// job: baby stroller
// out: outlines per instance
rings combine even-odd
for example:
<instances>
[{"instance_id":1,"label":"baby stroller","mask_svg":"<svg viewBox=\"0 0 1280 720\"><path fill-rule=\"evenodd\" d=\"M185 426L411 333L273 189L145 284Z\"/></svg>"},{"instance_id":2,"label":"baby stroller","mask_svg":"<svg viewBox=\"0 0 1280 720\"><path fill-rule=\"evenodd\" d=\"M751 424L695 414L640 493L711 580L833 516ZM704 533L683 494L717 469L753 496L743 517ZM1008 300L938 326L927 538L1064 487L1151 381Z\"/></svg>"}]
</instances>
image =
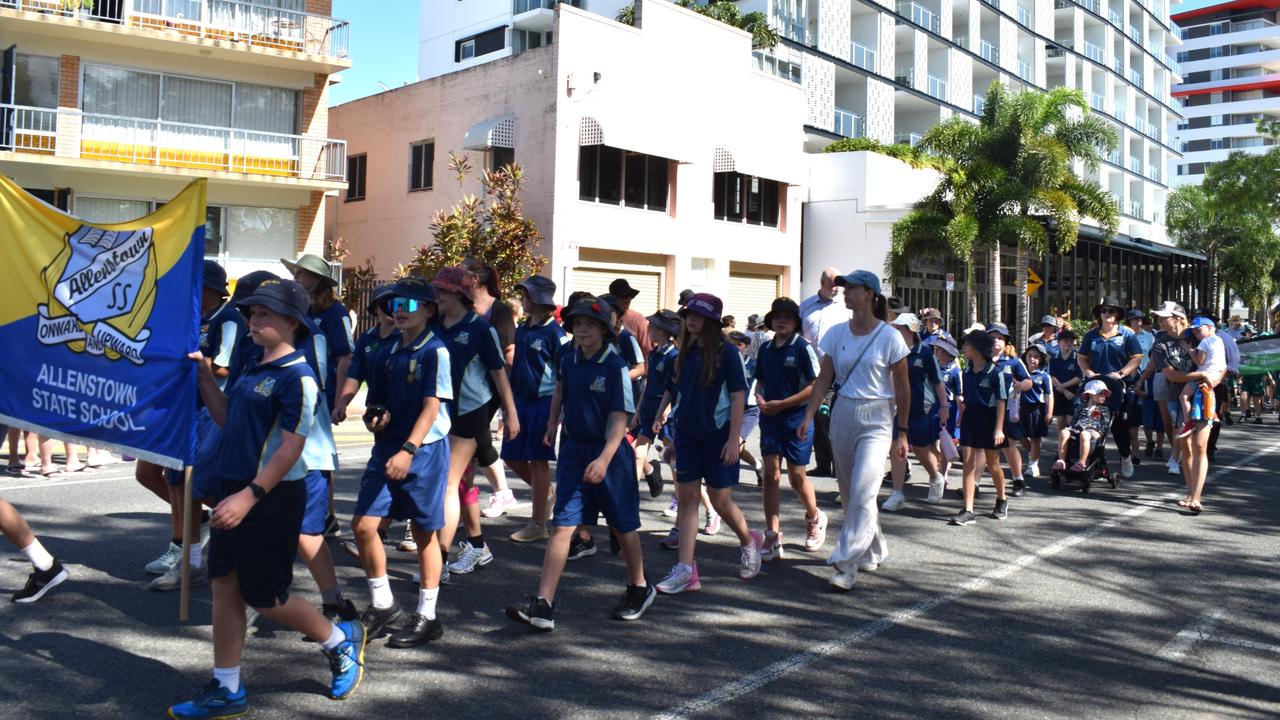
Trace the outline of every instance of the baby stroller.
<instances>
[{"instance_id":1,"label":"baby stroller","mask_svg":"<svg viewBox=\"0 0 1280 720\"><path fill-rule=\"evenodd\" d=\"M1123 381L1107 376L1097 376L1093 379L1101 380L1107 387L1110 394L1108 404L1113 404L1111 398L1122 398L1111 417L1111 421L1091 449L1084 468L1079 470L1073 470L1070 464L1066 469L1054 469L1050 476L1051 487L1055 490L1060 490L1064 481L1079 483L1082 494L1088 494L1094 481L1105 480L1112 489L1119 488L1120 478L1110 470L1105 457L1105 446L1111 430L1111 425L1128 404L1122 400L1126 389ZM1076 458L1078 451L1078 436L1073 433L1070 437L1064 454L1065 458ZM1083 396L1076 402L1083 402Z\"/></svg>"}]
</instances>

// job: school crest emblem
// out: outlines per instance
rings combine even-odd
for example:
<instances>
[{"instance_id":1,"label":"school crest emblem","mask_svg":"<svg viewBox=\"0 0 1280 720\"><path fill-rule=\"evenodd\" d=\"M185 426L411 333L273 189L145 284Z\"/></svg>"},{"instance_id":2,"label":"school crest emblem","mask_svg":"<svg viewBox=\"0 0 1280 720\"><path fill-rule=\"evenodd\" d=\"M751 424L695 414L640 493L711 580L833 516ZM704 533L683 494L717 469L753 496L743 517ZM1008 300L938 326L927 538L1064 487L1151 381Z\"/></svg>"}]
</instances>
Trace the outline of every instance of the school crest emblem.
<instances>
[{"instance_id":1,"label":"school crest emblem","mask_svg":"<svg viewBox=\"0 0 1280 720\"><path fill-rule=\"evenodd\" d=\"M210 323L206 322L202 322L200 327L199 340L198 346L201 350L203 352L208 350L208 338Z\"/></svg>"},{"instance_id":2,"label":"school crest emblem","mask_svg":"<svg viewBox=\"0 0 1280 720\"><path fill-rule=\"evenodd\" d=\"M418 382L421 374L417 359L412 357L409 362L408 371L406 379L406 384L413 384Z\"/></svg>"},{"instance_id":3,"label":"school crest emblem","mask_svg":"<svg viewBox=\"0 0 1280 720\"><path fill-rule=\"evenodd\" d=\"M275 379L272 377L267 377L260 381L254 388L255 393L263 397L270 397L273 393L275 385Z\"/></svg>"},{"instance_id":4,"label":"school crest emblem","mask_svg":"<svg viewBox=\"0 0 1280 720\"><path fill-rule=\"evenodd\" d=\"M152 333L145 327L154 305L157 274L152 228L118 231L82 225L66 237L67 245L42 272L42 280L48 291L47 303L38 305L37 341L46 346L65 345L74 352L105 356L109 360L125 359L140 366L143 362L142 354Z\"/></svg>"},{"instance_id":5,"label":"school crest emblem","mask_svg":"<svg viewBox=\"0 0 1280 720\"><path fill-rule=\"evenodd\" d=\"M604 376L597 376L593 381L590 387L591 391L602 393L606 391L606 381Z\"/></svg>"},{"instance_id":6,"label":"school crest emblem","mask_svg":"<svg viewBox=\"0 0 1280 720\"><path fill-rule=\"evenodd\" d=\"M792 368L796 366L796 359L794 355L789 355L785 357L783 363L784 367Z\"/></svg>"},{"instance_id":7,"label":"school crest emblem","mask_svg":"<svg viewBox=\"0 0 1280 720\"><path fill-rule=\"evenodd\" d=\"M541 338L535 338L531 343L531 349L535 352L542 352L545 346Z\"/></svg>"},{"instance_id":8,"label":"school crest emblem","mask_svg":"<svg viewBox=\"0 0 1280 720\"><path fill-rule=\"evenodd\" d=\"M460 344L467 344L469 341L469 333L466 331L461 331L456 337L456 342Z\"/></svg>"}]
</instances>

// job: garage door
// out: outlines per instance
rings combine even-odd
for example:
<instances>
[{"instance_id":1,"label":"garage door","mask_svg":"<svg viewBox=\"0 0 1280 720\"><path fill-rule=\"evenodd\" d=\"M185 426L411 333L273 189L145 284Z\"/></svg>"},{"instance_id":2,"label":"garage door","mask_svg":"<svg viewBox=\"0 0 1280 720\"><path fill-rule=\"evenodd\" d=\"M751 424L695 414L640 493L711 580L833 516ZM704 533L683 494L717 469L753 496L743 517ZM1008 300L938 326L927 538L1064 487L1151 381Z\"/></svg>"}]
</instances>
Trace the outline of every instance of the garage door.
<instances>
[{"instance_id":1,"label":"garage door","mask_svg":"<svg viewBox=\"0 0 1280 720\"><path fill-rule=\"evenodd\" d=\"M772 302L779 294L779 277L774 275L731 272L729 282L729 292L724 313L735 316L738 330L744 330L746 319L752 314L764 315L769 309Z\"/></svg>"},{"instance_id":2,"label":"garage door","mask_svg":"<svg viewBox=\"0 0 1280 720\"><path fill-rule=\"evenodd\" d=\"M586 291L598 296L607 293L610 283L619 278L625 278L633 289L640 291L631 303L633 309L647 316L659 310L662 293L662 282L660 273L620 269L574 268L569 292Z\"/></svg>"}]
</instances>

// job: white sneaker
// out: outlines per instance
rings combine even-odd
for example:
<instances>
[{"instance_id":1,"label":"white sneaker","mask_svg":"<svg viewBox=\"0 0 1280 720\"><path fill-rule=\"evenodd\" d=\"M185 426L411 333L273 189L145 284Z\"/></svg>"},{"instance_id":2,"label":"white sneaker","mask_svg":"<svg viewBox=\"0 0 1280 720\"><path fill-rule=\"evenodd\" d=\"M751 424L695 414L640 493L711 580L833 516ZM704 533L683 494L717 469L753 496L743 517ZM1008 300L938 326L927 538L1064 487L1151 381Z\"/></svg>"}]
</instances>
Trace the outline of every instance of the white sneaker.
<instances>
[{"instance_id":1,"label":"white sneaker","mask_svg":"<svg viewBox=\"0 0 1280 720\"><path fill-rule=\"evenodd\" d=\"M687 591L694 591L699 590L701 586L696 564L692 565L677 563L673 567L669 574L655 586L658 591L664 594L675 594Z\"/></svg>"},{"instance_id":2,"label":"white sneaker","mask_svg":"<svg viewBox=\"0 0 1280 720\"><path fill-rule=\"evenodd\" d=\"M937 475L930 483L929 491L926 502L932 504L940 504L943 500L946 484L945 478L941 475Z\"/></svg>"},{"instance_id":3,"label":"white sneaker","mask_svg":"<svg viewBox=\"0 0 1280 720\"><path fill-rule=\"evenodd\" d=\"M762 560L761 550L764 540L762 533L757 530L750 530L750 543L741 547L740 578L746 580L755 577L759 572Z\"/></svg>"},{"instance_id":4,"label":"white sneaker","mask_svg":"<svg viewBox=\"0 0 1280 720\"><path fill-rule=\"evenodd\" d=\"M1171 459L1167 463L1167 474L1170 475L1178 476L1182 475L1182 471L1178 461Z\"/></svg>"},{"instance_id":5,"label":"white sneaker","mask_svg":"<svg viewBox=\"0 0 1280 720\"><path fill-rule=\"evenodd\" d=\"M398 550L405 552L416 552L418 548L412 532L412 521L406 521L404 537L398 546Z\"/></svg>"},{"instance_id":6,"label":"white sneaker","mask_svg":"<svg viewBox=\"0 0 1280 720\"><path fill-rule=\"evenodd\" d=\"M828 524L828 517L825 512L819 511L818 517L812 521L806 521L806 537L804 543L805 550L810 552L818 550L824 546Z\"/></svg>"},{"instance_id":7,"label":"white sneaker","mask_svg":"<svg viewBox=\"0 0 1280 720\"><path fill-rule=\"evenodd\" d=\"M481 514L487 518L496 518L502 516L513 506L517 503L513 493L510 489L491 494L485 507L481 510Z\"/></svg>"},{"instance_id":8,"label":"white sneaker","mask_svg":"<svg viewBox=\"0 0 1280 720\"><path fill-rule=\"evenodd\" d=\"M894 490L881 506L881 510L891 512L899 510L904 507L906 502L904 493L898 490Z\"/></svg>"},{"instance_id":9,"label":"white sneaker","mask_svg":"<svg viewBox=\"0 0 1280 720\"><path fill-rule=\"evenodd\" d=\"M181 563L177 562L166 573L153 580L148 589L152 591L170 591L179 589L181 582ZM199 568L192 567L190 573L190 586L194 587L208 584L206 565L202 564Z\"/></svg>"},{"instance_id":10,"label":"white sneaker","mask_svg":"<svg viewBox=\"0 0 1280 720\"><path fill-rule=\"evenodd\" d=\"M781 531L775 535L771 534L766 535L764 543L761 549L761 562L770 562L774 560L778 560L785 559L785 551Z\"/></svg>"},{"instance_id":11,"label":"white sneaker","mask_svg":"<svg viewBox=\"0 0 1280 720\"><path fill-rule=\"evenodd\" d=\"M843 591L849 591L854 587L856 580L855 576L839 571L837 571L829 580L829 585L834 588Z\"/></svg>"},{"instance_id":12,"label":"white sneaker","mask_svg":"<svg viewBox=\"0 0 1280 720\"><path fill-rule=\"evenodd\" d=\"M479 568L486 566L494 560L487 543L481 548L476 548L468 541L463 541L459 543L460 549L458 559L447 566L450 573L468 574Z\"/></svg>"},{"instance_id":13,"label":"white sneaker","mask_svg":"<svg viewBox=\"0 0 1280 720\"><path fill-rule=\"evenodd\" d=\"M1122 458L1121 469L1121 478L1128 479L1132 477L1134 473L1134 466L1131 458L1126 457Z\"/></svg>"},{"instance_id":14,"label":"white sneaker","mask_svg":"<svg viewBox=\"0 0 1280 720\"><path fill-rule=\"evenodd\" d=\"M154 560L146 564L144 569L147 574L154 575L164 575L173 567L179 563L182 551L182 547L171 542L165 552Z\"/></svg>"},{"instance_id":15,"label":"white sneaker","mask_svg":"<svg viewBox=\"0 0 1280 720\"><path fill-rule=\"evenodd\" d=\"M670 505L662 511L662 514L667 517L676 517L678 514L678 503L675 497L673 495Z\"/></svg>"},{"instance_id":16,"label":"white sneaker","mask_svg":"<svg viewBox=\"0 0 1280 720\"><path fill-rule=\"evenodd\" d=\"M1025 475L1031 478L1036 479L1040 478L1039 464L1034 462L1027 465Z\"/></svg>"},{"instance_id":17,"label":"white sneaker","mask_svg":"<svg viewBox=\"0 0 1280 720\"><path fill-rule=\"evenodd\" d=\"M879 563L871 562L863 562L858 565L859 571L864 572L875 572L880 567Z\"/></svg>"}]
</instances>

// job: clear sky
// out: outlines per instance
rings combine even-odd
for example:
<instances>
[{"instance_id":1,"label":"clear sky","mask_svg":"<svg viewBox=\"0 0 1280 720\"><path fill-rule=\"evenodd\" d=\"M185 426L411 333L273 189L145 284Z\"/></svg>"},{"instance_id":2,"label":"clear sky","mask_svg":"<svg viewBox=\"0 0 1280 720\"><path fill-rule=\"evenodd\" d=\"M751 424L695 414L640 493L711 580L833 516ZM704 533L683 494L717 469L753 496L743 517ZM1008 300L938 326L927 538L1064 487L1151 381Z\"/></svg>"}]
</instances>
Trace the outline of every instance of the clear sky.
<instances>
[{"instance_id":1,"label":"clear sky","mask_svg":"<svg viewBox=\"0 0 1280 720\"><path fill-rule=\"evenodd\" d=\"M341 73L342 81L330 89L330 103L334 105L383 91L378 82L384 83L389 89L417 81L417 59L419 20L419 2L414 0L333 0L333 16L351 22L350 51L353 67Z\"/></svg>"}]
</instances>

